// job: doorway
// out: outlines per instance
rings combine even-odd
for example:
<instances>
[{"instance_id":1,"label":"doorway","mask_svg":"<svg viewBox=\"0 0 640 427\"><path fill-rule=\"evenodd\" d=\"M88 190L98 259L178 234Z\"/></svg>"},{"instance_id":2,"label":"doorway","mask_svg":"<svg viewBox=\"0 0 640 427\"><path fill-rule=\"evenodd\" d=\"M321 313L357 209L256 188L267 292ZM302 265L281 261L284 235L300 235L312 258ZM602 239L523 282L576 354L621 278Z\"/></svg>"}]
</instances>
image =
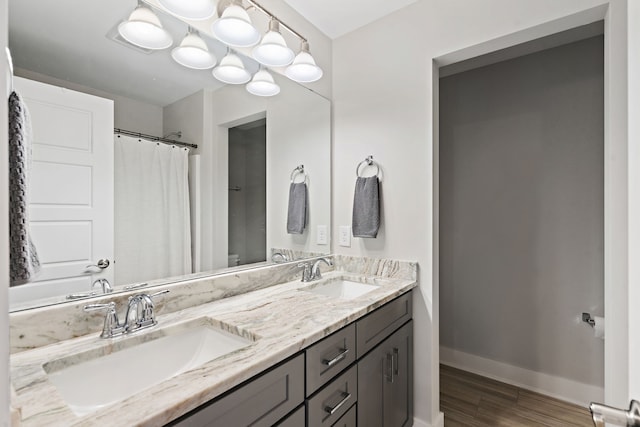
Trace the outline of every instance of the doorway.
<instances>
[{"instance_id":1,"label":"doorway","mask_svg":"<svg viewBox=\"0 0 640 427\"><path fill-rule=\"evenodd\" d=\"M229 205L228 213L229 235L228 251L229 257L229 267L266 261L266 119L259 120L240 125L229 129Z\"/></svg>"},{"instance_id":2,"label":"doorway","mask_svg":"<svg viewBox=\"0 0 640 427\"><path fill-rule=\"evenodd\" d=\"M594 337L591 328L579 319L583 310L599 316L604 314L604 70L602 22L532 42L509 49L504 56L493 55L441 68L439 87L440 275L440 359L444 364L582 405L604 397L604 342Z\"/></svg>"}]
</instances>

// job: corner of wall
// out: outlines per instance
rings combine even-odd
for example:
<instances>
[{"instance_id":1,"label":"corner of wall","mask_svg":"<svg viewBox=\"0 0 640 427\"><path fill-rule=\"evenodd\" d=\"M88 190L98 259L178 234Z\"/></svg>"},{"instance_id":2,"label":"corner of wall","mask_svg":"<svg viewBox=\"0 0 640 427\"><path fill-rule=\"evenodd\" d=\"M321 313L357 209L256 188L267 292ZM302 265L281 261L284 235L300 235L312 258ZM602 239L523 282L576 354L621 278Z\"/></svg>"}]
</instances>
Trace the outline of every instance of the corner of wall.
<instances>
[{"instance_id":1,"label":"corner of wall","mask_svg":"<svg viewBox=\"0 0 640 427\"><path fill-rule=\"evenodd\" d=\"M3 80L1 92L3 100L0 104L0 240L0 379L0 425L5 426L10 425L9 360L9 326L8 305L9 267L8 204L8 125L7 120L8 114L7 107L8 89L6 81L11 78L5 51L8 41L8 0L0 0L0 57L0 74Z\"/></svg>"}]
</instances>

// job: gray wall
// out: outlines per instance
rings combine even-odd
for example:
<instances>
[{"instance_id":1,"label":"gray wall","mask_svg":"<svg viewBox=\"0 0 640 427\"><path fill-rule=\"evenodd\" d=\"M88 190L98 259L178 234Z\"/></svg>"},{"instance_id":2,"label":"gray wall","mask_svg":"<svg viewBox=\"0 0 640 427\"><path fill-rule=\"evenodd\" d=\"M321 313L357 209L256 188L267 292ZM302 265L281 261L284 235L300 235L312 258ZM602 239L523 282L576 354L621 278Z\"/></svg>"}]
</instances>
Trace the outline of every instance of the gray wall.
<instances>
[{"instance_id":1,"label":"gray wall","mask_svg":"<svg viewBox=\"0 0 640 427\"><path fill-rule=\"evenodd\" d=\"M578 318L582 310L603 315L603 115L603 37L589 39L440 79L440 341L443 346L524 368L602 387L604 369L603 344Z\"/></svg>"}]
</instances>

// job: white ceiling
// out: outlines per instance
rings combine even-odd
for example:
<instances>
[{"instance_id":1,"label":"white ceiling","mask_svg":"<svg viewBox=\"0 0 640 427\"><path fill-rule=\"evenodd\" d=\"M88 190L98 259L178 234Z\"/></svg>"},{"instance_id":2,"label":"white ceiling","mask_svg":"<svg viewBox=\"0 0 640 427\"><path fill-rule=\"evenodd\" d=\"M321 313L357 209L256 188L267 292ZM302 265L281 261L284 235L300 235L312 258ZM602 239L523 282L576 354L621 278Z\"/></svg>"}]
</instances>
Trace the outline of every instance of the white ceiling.
<instances>
[{"instance_id":1,"label":"white ceiling","mask_svg":"<svg viewBox=\"0 0 640 427\"><path fill-rule=\"evenodd\" d=\"M419 0L284 0L293 8L326 35L333 39L337 38L354 30L381 18Z\"/></svg>"}]
</instances>

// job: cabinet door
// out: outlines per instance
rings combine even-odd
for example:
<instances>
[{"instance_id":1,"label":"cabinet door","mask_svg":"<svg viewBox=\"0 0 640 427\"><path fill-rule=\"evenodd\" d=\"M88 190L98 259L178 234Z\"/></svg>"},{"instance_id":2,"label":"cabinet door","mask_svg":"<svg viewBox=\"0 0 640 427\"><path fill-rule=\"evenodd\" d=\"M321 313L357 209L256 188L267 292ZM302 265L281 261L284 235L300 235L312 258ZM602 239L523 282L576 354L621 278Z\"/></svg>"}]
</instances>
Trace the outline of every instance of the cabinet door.
<instances>
[{"instance_id":1,"label":"cabinet door","mask_svg":"<svg viewBox=\"0 0 640 427\"><path fill-rule=\"evenodd\" d=\"M206 404L169 425L183 427L219 427L242 426L265 427L273 425L304 401L304 355L300 355L250 381L236 390L211 403Z\"/></svg>"},{"instance_id":2,"label":"cabinet door","mask_svg":"<svg viewBox=\"0 0 640 427\"><path fill-rule=\"evenodd\" d=\"M365 357L358 362L358 389L359 395L357 408L358 416L358 425L369 427L400 427L411 426L413 422L413 356L412 321L410 321L375 348Z\"/></svg>"},{"instance_id":3,"label":"cabinet door","mask_svg":"<svg viewBox=\"0 0 640 427\"><path fill-rule=\"evenodd\" d=\"M384 427L412 426L413 422L413 359L412 322L410 322L395 333L388 339L386 360L384 385L383 389Z\"/></svg>"}]
</instances>

